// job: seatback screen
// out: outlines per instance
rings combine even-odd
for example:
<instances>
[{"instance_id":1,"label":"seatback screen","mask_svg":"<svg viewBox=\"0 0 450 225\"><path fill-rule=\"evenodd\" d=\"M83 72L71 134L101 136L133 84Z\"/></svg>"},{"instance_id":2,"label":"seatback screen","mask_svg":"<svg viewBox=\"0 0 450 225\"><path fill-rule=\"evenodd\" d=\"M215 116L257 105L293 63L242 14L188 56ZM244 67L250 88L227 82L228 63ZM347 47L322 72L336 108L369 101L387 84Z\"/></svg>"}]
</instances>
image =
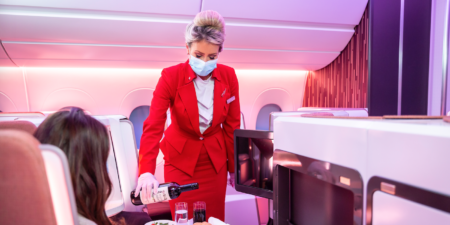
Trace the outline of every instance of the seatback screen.
<instances>
[{"instance_id":1,"label":"seatback screen","mask_svg":"<svg viewBox=\"0 0 450 225\"><path fill-rule=\"evenodd\" d=\"M354 225L354 220L353 216L354 208L354 196L352 191L310 176L302 173L291 170L290 175L290 222L293 224L311 224L334 225Z\"/></svg>"},{"instance_id":2,"label":"seatback screen","mask_svg":"<svg viewBox=\"0 0 450 225\"><path fill-rule=\"evenodd\" d=\"M237 174L236 172L237 180L237 184L261 189L269 191L273 191L273 181L272 177L273 171L272 165L273 165L273 139L240 137L236 137L236 145L237 163Z\"/></svg>"}]
</instances>

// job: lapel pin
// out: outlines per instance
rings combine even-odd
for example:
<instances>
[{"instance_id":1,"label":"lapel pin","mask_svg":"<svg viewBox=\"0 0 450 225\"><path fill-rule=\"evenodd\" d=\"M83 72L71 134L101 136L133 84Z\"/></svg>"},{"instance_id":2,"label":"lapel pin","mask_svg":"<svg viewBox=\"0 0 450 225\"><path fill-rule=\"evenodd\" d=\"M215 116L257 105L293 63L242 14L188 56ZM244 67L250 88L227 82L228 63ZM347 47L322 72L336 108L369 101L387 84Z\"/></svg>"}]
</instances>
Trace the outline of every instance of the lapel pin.
<instances>
[{"instance_id":1,"label":"lapel pin","mask_svg":"<svg viewBox=\"0 0 450 225\"><path fill-rule=\"evenodd\" d=\"M189 77L189 81L191 78L192 77Z\"/></svg>"},{"instance_id":2,"label":"lapel pin","mask_svg":"<svg viewBox=\"0 0 450 225\"><path fill-rule=\"evenodd\" d=\"M226 89L225 89L222 94L221 97L223 97L226 92Z\"/></svg>"}]
</instances>

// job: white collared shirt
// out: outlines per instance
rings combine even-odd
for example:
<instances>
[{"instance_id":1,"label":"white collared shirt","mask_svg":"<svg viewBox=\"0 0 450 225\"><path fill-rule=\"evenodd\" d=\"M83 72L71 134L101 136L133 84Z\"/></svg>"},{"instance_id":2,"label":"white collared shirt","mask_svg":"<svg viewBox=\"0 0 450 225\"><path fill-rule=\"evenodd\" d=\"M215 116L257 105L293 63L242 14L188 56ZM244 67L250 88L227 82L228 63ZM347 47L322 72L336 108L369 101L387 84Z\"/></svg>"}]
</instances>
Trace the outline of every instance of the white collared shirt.
<instances>
[{"instance_id":1,"label":"white collared shirt","mask_svg":"<svg viewBox=\"0 0 450 225\"><path fill-rule=\"evenodd\" d=\"M199 120L200 132L203 133L207 128L211 126L213 115L214 88L214 80L211 76L206 80L202 80L201 76L198 76L193 80L197 98L199 114Z\"/></svg>"}]
</instances>

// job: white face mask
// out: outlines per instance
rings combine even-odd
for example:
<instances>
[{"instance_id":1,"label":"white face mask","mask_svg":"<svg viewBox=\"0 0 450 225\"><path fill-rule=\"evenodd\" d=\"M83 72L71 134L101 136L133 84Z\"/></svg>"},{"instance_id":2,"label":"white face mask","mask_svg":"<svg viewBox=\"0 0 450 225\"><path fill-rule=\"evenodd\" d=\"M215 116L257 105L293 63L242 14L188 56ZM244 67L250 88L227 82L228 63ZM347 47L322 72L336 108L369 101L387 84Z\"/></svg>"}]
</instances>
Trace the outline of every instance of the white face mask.
<instances>
[{"instance_id":1,"label":"white face mask","mask_svg":"<svg viewBox=\"0 0 450 225\"><path fill-rule=\"evenodd\" d=\"M189 63L191 67L196 74L200 76L206 76L210 74L217 66L217 63L218 59L212 60L206 62L191 55L190 56Z\"/></svg>"}]
</instances>

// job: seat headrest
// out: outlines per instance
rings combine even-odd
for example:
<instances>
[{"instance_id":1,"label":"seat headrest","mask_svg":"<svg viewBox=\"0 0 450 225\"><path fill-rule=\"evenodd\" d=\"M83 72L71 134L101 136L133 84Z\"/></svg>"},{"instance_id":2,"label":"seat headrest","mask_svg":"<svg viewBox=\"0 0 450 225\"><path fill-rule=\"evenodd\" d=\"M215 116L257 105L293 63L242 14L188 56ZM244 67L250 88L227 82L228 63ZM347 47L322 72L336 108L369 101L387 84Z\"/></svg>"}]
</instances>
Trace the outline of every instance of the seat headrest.
<instances>
[{"instance_id":1,"label":"seat headrest","mask_svg":"<svg viewBox=\"0 0 450 225\"><path fill-rule=\"evenodd\" d=\"M17 121L0 121L0 129L11 129L24 131L30 134L34 134L37 128L34 124L28 121L19 120Z\"/></svg>"},{"instance_id":2,"label":"seat headrest","mask_svg":"<svg viewBox=\"0 0 450 225\"><path fill-rule=\"evenodd\" d=\"M3 129L0 132L0 157L1 161L0 166L0 178L1 176L0 188L0 220L2 224L34 224L38 221L39 224L45 224L56 225L56 219L53 208L45 167L39 146L39 142L32 136L24 131ZM20 198L24 200L25 204L21 204L16 201ZM34 206L27 209L26 204L31 204Z\"/></svg>"}]
</instances>

